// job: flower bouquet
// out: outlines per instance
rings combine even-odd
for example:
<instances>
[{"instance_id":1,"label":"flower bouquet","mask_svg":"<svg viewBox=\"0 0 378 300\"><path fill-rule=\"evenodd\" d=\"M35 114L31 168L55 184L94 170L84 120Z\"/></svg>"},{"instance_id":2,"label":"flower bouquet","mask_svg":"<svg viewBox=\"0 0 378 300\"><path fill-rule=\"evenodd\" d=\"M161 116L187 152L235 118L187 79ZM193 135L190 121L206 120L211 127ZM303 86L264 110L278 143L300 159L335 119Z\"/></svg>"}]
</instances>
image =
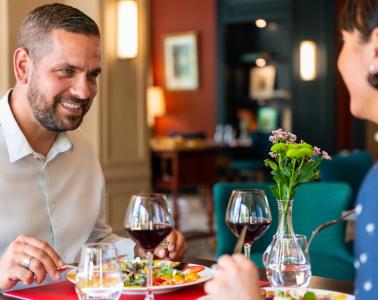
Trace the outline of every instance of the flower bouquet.
<instances>
[{"instance_id":1,"label":"flower bouquet","mask_svg":"<svg viewBox=\"0 0 378 300\"><path fill-rule=\"evenodd\" d=\"M311 277L311 268L308 256L300 246L295 235L292 224L292 206L296 188L302 183L311 182L320 178L320 165L323 160L331 159L328 153L303 141L297 142L297 137L293 134L279 129L273 132L269 139L273 143L269 154L272 158L264 160L265 164L272 169L271 173L276 184L272 187L272 191L277 201L278 207L279 218L277 231L271 243L264 253L263 260L267 273L267 277L273 287L306 287Z\"/></svg>"},{"instance_id":2,"label":"flower bouquet","mask_svg":"<svg viewBox=\"0 0 378 300\"><path fill-rule=\"evenodd\" d=\"M276 184L276 186L272 188L273 195L279 200L288 200L293 199L296 187L300 184L313 181L320 178L319 166L322 161L331 159L327 152L323 151L319 148L311 145L301 140L299 143L296 142L297 138L294 134L280 129L273 131L269 139L273 144L269 153L272 159L267 159L264 161L266 165L272 169L271 173Z\"/></svg>"}]
</instances>

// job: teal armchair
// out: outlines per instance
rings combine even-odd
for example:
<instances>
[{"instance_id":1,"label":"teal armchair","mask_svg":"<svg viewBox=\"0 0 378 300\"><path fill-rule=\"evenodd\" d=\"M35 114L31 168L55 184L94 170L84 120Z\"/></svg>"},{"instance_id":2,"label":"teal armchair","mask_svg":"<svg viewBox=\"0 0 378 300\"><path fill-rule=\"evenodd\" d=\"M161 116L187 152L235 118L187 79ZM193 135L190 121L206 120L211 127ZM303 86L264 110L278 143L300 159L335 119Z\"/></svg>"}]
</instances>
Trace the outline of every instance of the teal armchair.
<instances>
[{"instance_id":1,"label":"teal armchair","mask_svg":"<svg viewBox=\"0 0 378 300\"><path fill-rule=\"evenodd\" d=\"M309 238L313 230L319 225L336 218L351 207L353 201L351 188L348 184L341 182L318 182L300 185L296 191L293 209L293 223L295 232L304 234ZM354 280L354 259L352 251L349 246L345 241L345 236L346 222L340 222L325 229L318 234L313 241L310 248L310 255L312 270L313 274L326 277L345 280Z\"/></svg>"},{"instance_id":2,"label":"teal armchair","mask_svg":"<svg viewBox=\"0 0 378 300\"><path fill-rule=\"evenodd\" d=\"M353 206L355 200L360 186L365 176L373 164L372 158L369 152L365 151L351 151L353 152L341 153L336 155L332 157L332 160L323 161L320 167L321 180L325 182L346 182L351 186L352 190L352 199L351 206Z\"/></svg>"},{"instance_id":3,"label":"teal armchair","mask_svg":"<svg viewBox=\"0 0 378 300\"><path fill-rule=\"evenodd\" d=\"M295 232L304 234L309 238L313 230L319 225L340 216L342 212L350 207L352 199L352 195L351 188L346 183L334 182L318 182L300 185L296 192L293 208L293 223ZM258 239L252 247L251 258L259 268L263 268L262 259L262 255L272 238L277 229L278 218L277 215L277 204L270 190L273 183L219 183L214 186L214 204L217 229L216 235L217 241L217 249L216 254L217 258L223 254L231 254L235 245L236 239L225 223L225 215L229 198L233 189L262 189L266 192L272 213L272 223L270 227L264 235ZM337 279L350 280L354 279L353 255L344 242L346 223L342 222L327 228L320 232L313 242L310 249L310 256L313 274Z\"/></svg>"}]
</instances>

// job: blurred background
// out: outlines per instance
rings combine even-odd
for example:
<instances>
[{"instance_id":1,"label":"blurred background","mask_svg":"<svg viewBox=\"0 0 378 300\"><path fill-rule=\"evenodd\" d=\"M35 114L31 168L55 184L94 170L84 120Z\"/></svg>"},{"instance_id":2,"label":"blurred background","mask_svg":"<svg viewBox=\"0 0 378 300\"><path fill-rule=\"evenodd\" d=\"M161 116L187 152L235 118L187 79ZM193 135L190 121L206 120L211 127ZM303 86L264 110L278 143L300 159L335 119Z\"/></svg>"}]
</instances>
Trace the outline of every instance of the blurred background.
<instances>
[{"instance_id":1,"label":"blurred background","mask_svg":"<svg viewBox=\"0 0 378 300\"><path fill-rule=\"evenodd\" d=\"M369 122L356 120L349 114L349 96L337 70L337 58L341 44L337 20L344 0L69 0L60 2L77 7L89 15L99 24L102 34L102 74L99 80L99 93L82 127L90 136L104 170L107 186L107 215L109 223L117 230L122 230L124 213L131 194L149 191L162 191L170 196L176 219L176 226L185 231L189 238L214 236L212 187L218 181L270 181L269 175L262 162L269 149L268 137L271 131L280 128L292 131L301 139L318 146L333 155L357 150L365 150L374 161L377 157L377 127ZM14 83L12 60L17 30L24 16L35 7L51 2L42 0L0 0L0 92L4 94ZM206 239L211 248L213 241Z\"/></svg>"}]
</instances>

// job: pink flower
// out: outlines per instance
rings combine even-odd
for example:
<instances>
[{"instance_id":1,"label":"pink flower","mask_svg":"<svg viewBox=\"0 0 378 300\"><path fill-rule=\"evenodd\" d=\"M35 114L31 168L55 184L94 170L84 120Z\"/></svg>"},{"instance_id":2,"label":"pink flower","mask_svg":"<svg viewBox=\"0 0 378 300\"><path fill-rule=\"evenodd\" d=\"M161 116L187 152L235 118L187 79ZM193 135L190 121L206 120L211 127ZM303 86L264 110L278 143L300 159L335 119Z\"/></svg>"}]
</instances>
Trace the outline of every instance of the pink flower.
<instances>
[{"instance_id":1,"label":"pink flower","mask_svg":"<svg viewBox=\"0 0 378 300\"><path fill-rule=\"evenodd\" d=\"M314 148L314 155L316 156L320 156L321 154L321 149L319 147L315 146L314 146L313 150Z\"/></svg>"},{"instance_id":2,"label":"pink flower","mask_svg":"<svg viewBox=\"0 0 378 300\"><path fill-rule=\"evenodd\" d=\"M269 154L272 158L276 158L277 156L277 154L273 152L269 152Z\"/></svg>"},{"instance_id":3,"label":"pink flower","mask_svg":"<svg viewBox=\"0 0 378 300\"><path fill-rule=\"evenodd\" d=\"M322 158L327 160L331 160L332 159L326 151L322 151Z\"/></svg>"},{"instance_id":4,"label":"pink flower","mask_svg":"<svg viewBox=\"0 0 378 300\"><path fill-rule=\"evenodd\" d=\"M272 131L272 135L269 137L269 141L273 143L273 144L280 143L284 143L291 144L295 142L297 138L296 135L293 134L289 132L287 132L282 129L277 129L279 130Z\"/></svg>"}]
</instances>

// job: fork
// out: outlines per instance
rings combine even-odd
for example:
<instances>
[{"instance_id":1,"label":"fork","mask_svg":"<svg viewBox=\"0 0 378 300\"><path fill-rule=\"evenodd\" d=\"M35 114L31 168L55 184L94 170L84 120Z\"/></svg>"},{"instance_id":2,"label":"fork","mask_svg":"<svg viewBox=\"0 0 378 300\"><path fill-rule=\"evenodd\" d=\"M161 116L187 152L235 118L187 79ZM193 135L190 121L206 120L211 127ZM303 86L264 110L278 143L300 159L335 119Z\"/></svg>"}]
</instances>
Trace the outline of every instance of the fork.
<instances>
[{"instance_id":1,"label":"fork","mask_svg":"<svg viewBox=\"0 0 378 300\"><path fill-rule=\"evenodd\" d=\"M59 267L57 267L57 270L60 271L64 271L70 269L74 269L78 268L78 267L72 264L65 264Z\"/></svg>"},{"instance_id":2,"label":"fork","mask_svg":"<svg viewBox=\"0 0 378 300\"><path fill-rule=\"evenodd\" d=\"M354 213L355 213L355 209L350 209L352 210L347 211L337 218L333 220L329 221L318 226L312 233L308 243L305 250L307 254L309 250L309 248L313 240L319 232L326 228L335 224L339 222L347 219L347 217L348 217Z\"/></svg>"},{"instance_id":3,"label":"fork","mask_svg":"<svg viewBox=\"0 0 378 300\"><path fill-rule=\"evenodd\" d=\"M247 230L247 225L245 225L242 230L236 243L235 247L233 251L234 255L236 253L241 253L243 248L244 243Z\"/></svg>"}]
</instances>

